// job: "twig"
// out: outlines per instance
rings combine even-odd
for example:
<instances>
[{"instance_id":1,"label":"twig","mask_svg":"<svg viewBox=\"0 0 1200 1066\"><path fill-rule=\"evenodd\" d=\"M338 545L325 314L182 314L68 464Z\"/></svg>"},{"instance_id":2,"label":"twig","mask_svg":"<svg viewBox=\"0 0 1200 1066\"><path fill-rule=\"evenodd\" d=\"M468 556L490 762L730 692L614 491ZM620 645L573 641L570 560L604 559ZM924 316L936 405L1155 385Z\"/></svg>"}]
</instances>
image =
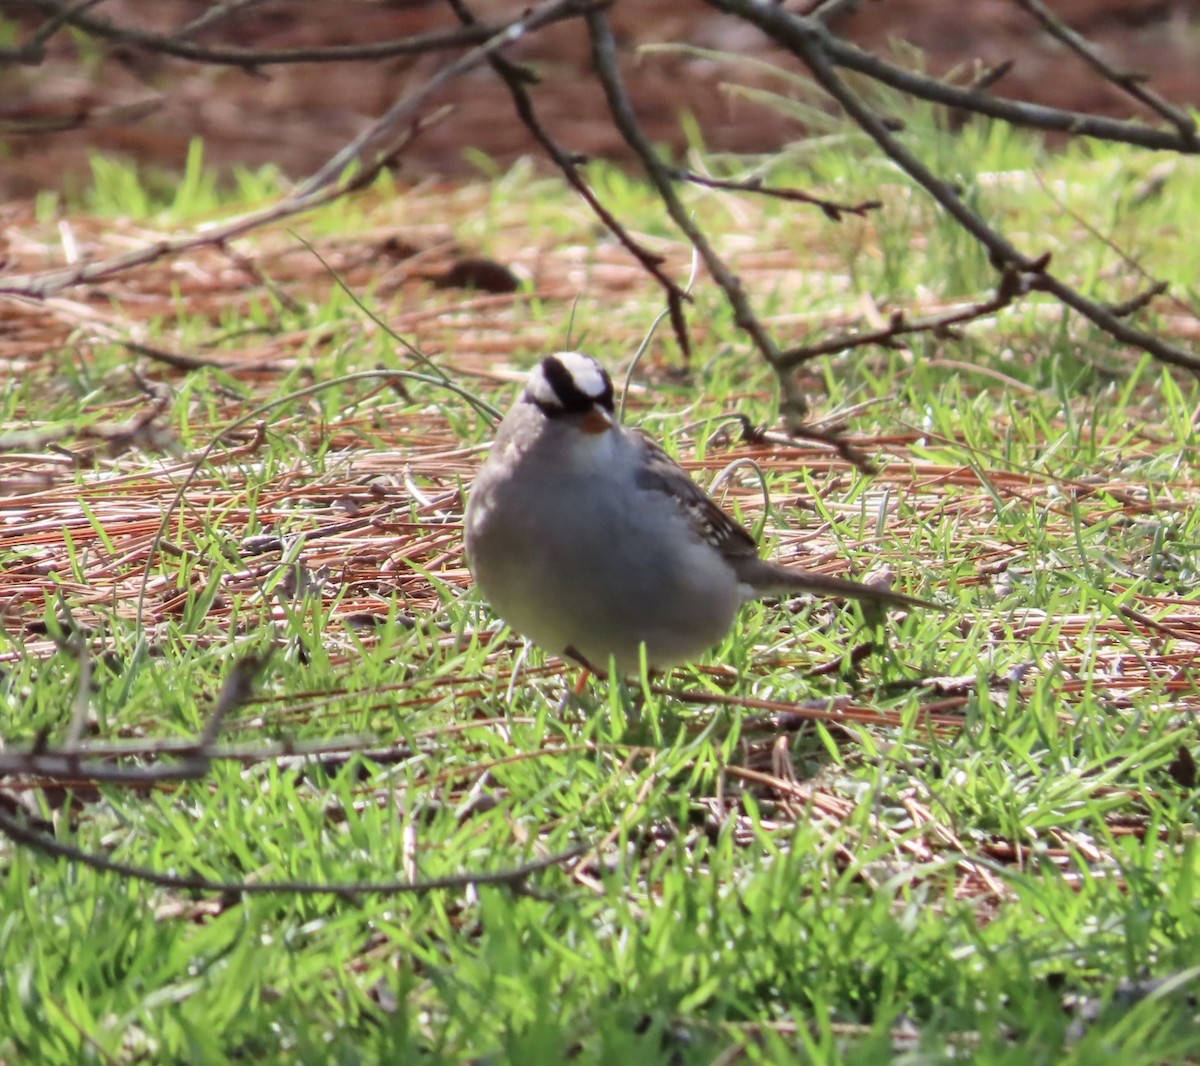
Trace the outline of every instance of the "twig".
<instances>
[{"instance_id":1,"label":"twig","mask_svg":"<svg viewBox=\"0 0 1200 1066\"><path fill-rule=\"evenodd\" d=\"M1010 73L1016 62L1010 58L999 62L988 68L981 71L969 85L971 91L981 93L991 88Z\"/></svg>"},{"instance_id":2,"label":"twig","mask_svg":"<svg viewBox=\"0 0 1200 1066\"><path fill-rule=\"evenodd\" d=\"M711 0L719 6L740 11L796 54L809 68L815 79L877 145L988 251L994 265L1000 270L1010 265L1029 277L1030 287L1049 293L1116 339L1144 351L1163 362L1196 372L1200 370L1200 359L1192 353L1125 322L1110 309L1086 297L1045 269L1049 257L1033 258L1019 251L1010 241L967 206L954 186L938 177L900 141L834 70L835 39L817 24L791 16L778 7L748 0Z\"/></svg>"},{"instance_id":3,"label":"twig","mask_svg":"<svg viewBox=\"0 0 1200 1066\"><path fill-rule=\"evenodd\" d=\"M252 7L262 4L266 0L228 0L228 2L216 4L198 17L177 29L173 35L173 39L178 40L193 36L202 31L209 29L238 15Z\"/></svg>"},{"instance_id":4,"label":"twig","mask_svg":"<svg viewBox=\"0 0 1200 1066\"><path fill-rule=\"evenodd\" d=\"M861 0L813 0L805 14L809 16L819 18L827 22L853 14L859 6Z\"/></svg>"},{"instance_id":5,"label":"twig","mask_svg":"<svg viewBox=\"0 0 1200 1066\"><path fill-rule=\"evenodd\" d=\"M363 158L367 149L372 143L381 144L377 158L386 158L396 150L396 141L406 135L403 126L432 95L454 79L488 61L500 50L514 43L527 33L591 6L597 0L548 0L490 36L481 45L451 62L415 89L405 95L365 131L351 141L300 187L300 195L310 194L338 178L351 163Z\"/></svg>"},{"instance_id":6,"label":"twig","mask_svg":"<svg viewBox=\"0 0 1200 1066\"><path fill-rule=\"evenodd\" d=\"M433 891L463 889L477 886L496 885L519 889L532 874L568 862L588 850L588 845L580 844L561 852L505 870L472 872L418 880L397 881L330 883L299 881L218 881L203 877L171 874L111 859L59 841L46 833L30 827L21 819L0 808L0 832L15 842L52 857L76 862L100 872L111 873L171 890L227 895L282 893L301 895L335 895L339 896L427 894Z\"/></svg>"},{"instance_id":7,"label":"twig","mask_svg":"<svg viewBox=\"0 0 1200 1066\"><path fill-rule=\"evenodd\" d=\"M1035 177L1046 196L1054 202L1055 206L1095 239L1110 250L1127 266L1139 275L1147 286L1142 292L1121 303L1109 305L1109 310L1120 317L1125 317L1143 309L1155 298L1168 292L1170 287L1168 282L1154 278L1136 257L1117 244L1115 240L1103 232L1093 223L1076 210L1035 172ZM1173 296L1173 303L1190 313L1195 313L1195 309Z\"/></svg>"},{"instance_id":8,"label":"twig","mask_svg":"<svg viewBox=\"0 0 1200 1066\"><path fill-rule=\"evenodd\" d=\"M61 749L50 748L39 742L27 751L9 750L0 753L0 777L16 775L61 781L115 784L142 787L170 781L196 780L206 775L211 768L214 747L226 718L250 699L254 682L260 675L271 653L269 647L264 655L250 654L238 659L227 674L219 698L203 731L195 740L161 746L143 747L137 754L172 755L179 760L168 765L122 767L97 759L102 750L80 744L86 708L78 698L66 743ZM80 649L81 658L86 659L86 650Z\"/></svg>"},{"instance_id":9,"label":"twig","mask_svg":"<svg viewBox=\"0 0 1200 1066\"><path fill-rule=\"evenodd\" d=\"M161 738L149 741L89 741L76 747L65 744L52 748L8 749L0 752L0 777L11 776L44 779L43 784L100 783L137 786L148 782L135 775L155 768L143 765L130 770L112 765L115 759L160 759L166 757L185 758L195 753L197 742L194 738ZM283 759L347 757L359 753L373 761L401 759L421 749L404 747L381 749L377 738L362 736L342 736L305 742L290 739L250 745L211 745L207 752L211 763L230 761L246 766ZM192 775L175 773L165 769L153 777L152 782L189 779Z\"/></svg>"},{"instance_id":10,"label":"twig","mask_svg":"<svg viewBox=\"0 0 1200 1066\"><path fill-rule=\"evenodd\" d=\"M752 339L770 365L774 366L779 353L772 339L753 311L737 277L728 268L686 210L674 190L671 172L662 162L639 124L620 77L615 43L606 16L601 12L591 12L585 16L592 45L592 63L604 89L610 112L626 143L634 150L673 220L703 259L714 279L724 292L734 312L735 321Z\"/></svg>"},{"instance_id":11,"label":"twig","mask_svg":"<svg viewBox=\"0 0 1200 1066\"><path fill-rule=\"evenodd\" d=\"M0 453L18 451L41 451L63 440L87 440L103 442L112 453L116 454L137 446L159 447L174 442L174 433L154 424L171 404L170 396L158 396L147 409L119 423L97 421L89 424L67 423L0 434Z\"/></svg>"},{"instance_id":12,"label":"twig","mask_svg":"<svg viewBox=\"0 0 1200 1066\"><path fill-rule=\"evenodd\" d=\"M1196 124L1189 116L1143 85L1144 76L1128 72L1120 72L1110 65L1089 41L1066 24L1039 0L1013 0L1017 5L1028 12L1054 37L1079 56L1099 74L1130 96L1155 112L1172 124L1181 136L1191 141L1196 141Z\"/></svg>"},{"instance_id":13,"label":"twig","mask_svg":"<svg viewBox=\"0 0 1200 1066\"><path fill-rule=\"evenodd\" d=\"M687 293L660 268L664 258L643 247L599 200L579 170L580 156L561 147L538 118L526 85L536 80L534 75L499 55L493 55L489 62L510 93L519 119L606 228L662 287L667 297L669 311L677 341L685 354L689 352L690 346L682 309L683 302L690 299ZM464 0L446 0L464 25L475 25L475 17Z\"/></svg>"},{"instance_id":14,"label":"twig","mask_svg":"<svg viewBox=\"0 0 1200 1066\"><path fill-rule=\"evenodd\" d=\"M1195 645L1200 645L1200 638L1195 634L1161 622L1125 604L1118 603L1116 607L1117 612L1122 616L1141 625L1165 639L1174 640Z\"/></svg>"},{"instance_id":15,"label":"twig","mask_svg":"<svg viewBox=\"0 0 1200 1066\"><path fill-rule=\"evenodd\" d=\"M735 323L748 334L777 375L782 391L781 407L789 417L789 429L796 435L821 441L834 447L842 458L864 472L872 470L869 460L849 442L836 433L815 430L802 422L808 406L793 377L780 363L781 353L769 333L755 314L737 276L729 269L685 208L675 191L670 169L662 162L639 124L620 77L615 42L607 19L602 12L591 12L586 17L592 44L592 64L602 84L614 121L626 142L636 152L672 219L698 252L733 310Z\"/></svg>"},{"instance_id":16,"label":"twig","mask_svg":"<svg viewBox=\"0 0 1200 1066\"><path fill-rule=\"evenodd\" d=\"M17 275L0 280L0 294L43 299L79 284L97 282L135 267L149 264L161 259L208 245L219 245L259 228L321 206L368 185L382 168L382 161L378 166L361 172L341 183L310 195L294 195L259 211L242 216L216 228L171 239L164 239L122 255L96 262L81 262L70 267L35 274Z\"/></svg>"},{"instance_id":17,"label":"twig","mask_svg":"<svg viewBox=\"0 0 1200 1066\"><path fill-rule=\"evenodd\" d=\"M1026 127L1188 154L1200 154L1200 139L1171 130L998 97L974 89L957 86L895 66L835 35L818 18L799 15L766 0L705 0L710 6L752 23L786 49L797 55L814 47L820 48L831 64L850 69L911 96Z\"/></svg>"},{"instance_id":18,"label":"twig","mask_svg":"<svg viewBox=\"0 0 1200 1066\"><path fill-rule=\"evenodd\" d=\"M55 4L58 10L39 27L21 49L0 49L0 60L8 58L30 65L40 64L44 60L46 42L65 25L71 23L89 8L97 5L103 0L78 0L73 4ZM5 57L6 51L12 55Z\"/></svg>"},{"instance_id":19,"label":"twig","mask_svg":"<svg viewBox=\"0 0 1200 1066\"><path fill-rule=\"evenodd\" d=\"M995 292L991 297L971 303L943 313L912 319L907 318L902 311L894 312L886 326L870 331L833 337L823 341L790 348L781 353L781 365L792 368L818 357L873 344L894 347L896 338L906 334L927 333L938 334L955 326L973 321L1007 307L1021 294L1029 291L1030 284L1010 266L1004 272Z\"/></svg>"},{"instance_id":20,"label":"twig","mask_svg":"<svg viewBox=\"0 0 1200 1066\"><path fill-rule=\"evenodd\" d=\"M716 178L683 168L670 168L669 173L678 180L714 189L752 193L787 201L804 203L818 207L832 222L840 222L842 214L864 215L883 206L880 200L868 200L853 204L835 202L795 189L764 185L760 176L741 181Z\"/></svg>"},{"instance_id":21,"label":"twig","mask_svg":"<svg viewBox=\"0 0 1200 1066\"><path fill-rule=\"evenodd\" d=\"M76 107L68 113L39 115L32 118L8 119L0 121L0 136L34 136L68 131L103 125L112 126L137 123L162 108L164 96L152 96L126 104L107 107L85 108Z\"/></svg>"},{"instance_id":22,"label":"twig","mask_svg":"<svg viewBox=\"0 0 1200 1066\"><path fill-rule=\"evenodd\" d=\"M250 700L253 693L253 685L260 676L271 656L272 649L269 645L262 655L253 654L242 656L227 674L215 707L198 741L200 751L207 754L218 738L221 729L227 717Z\"/></svg>"},{"instance_id":23,"label":"twig","mask_svg":"<svg viewBox=\"0 0 1200 1066\"><path fill-rule=\"evenodd\" d=\"M22 0L22 6L46 13L50 17L23 46L0 48L0 62L17 62L34 65L44 61L44 42L62 26L68 25L91 37L201 63L239 67L251 71L268 65L364 61L425 54L480 44L523 19L502 23L481 23L474 27L436 31L377 43L271 50L263 50L233 46L213 46L197 44L186 39L194 27L186 26L176 35L167 35L122 25L84 12L98 0L72 5L59 0ZM572 13L566 12L558 18L570 17Z\"/></svg>"},{"instance_id":24,"label":"twig","mask_svg":"<svg viewBox=\"0 0 1200 1066\"><path fill-rule=\"evenodd\" d=\"M204 246L224 246L227 242L260 228L317 208L367 187L390 161L385 155L358 173L348 175L335 184L305 192L298 190L274 204L208 229L158 241L125 254L94 262L81 261L71 266L39 273L0 278L0 296L16 296L42 300L77 285L98 282L138 266L142 266ZM439 111L425 120L413 123L408 130L409 142L445 113Z\"/></svg>"}]
</instances>

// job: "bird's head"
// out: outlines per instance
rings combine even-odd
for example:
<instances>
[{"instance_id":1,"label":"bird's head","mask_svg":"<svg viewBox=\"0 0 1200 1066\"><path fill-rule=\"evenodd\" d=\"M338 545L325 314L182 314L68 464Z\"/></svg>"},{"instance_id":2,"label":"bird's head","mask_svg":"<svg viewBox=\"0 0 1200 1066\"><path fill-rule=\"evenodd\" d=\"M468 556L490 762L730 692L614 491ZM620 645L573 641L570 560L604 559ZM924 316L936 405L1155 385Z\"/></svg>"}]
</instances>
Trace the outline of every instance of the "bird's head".
<instances>
[{"instance_id":1,"label":"bird's head","mask_svg":"<svg viewBox=\"0 0 1200 1066\"><path fill-rule=\"evenodd\" d=\"M598 361L580 352L564 351L545 357L528 377L521 401L533 404L550 420L572 420L586 433L600 435L613 428L616 423L613 384L608 374Z\"/></svg>"}]
</instances>

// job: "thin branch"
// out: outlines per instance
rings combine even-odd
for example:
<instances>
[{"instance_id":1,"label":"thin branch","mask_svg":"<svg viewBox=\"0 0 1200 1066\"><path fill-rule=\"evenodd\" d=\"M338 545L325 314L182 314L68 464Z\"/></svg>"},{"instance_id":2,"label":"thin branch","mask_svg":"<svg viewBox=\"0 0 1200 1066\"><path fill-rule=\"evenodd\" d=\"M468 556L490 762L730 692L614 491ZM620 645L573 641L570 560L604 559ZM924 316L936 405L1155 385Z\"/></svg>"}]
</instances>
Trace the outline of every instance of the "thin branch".
<instances>
[{"instance_id":1,"label":"thin branch","mask_svg":"<svg viewBox=\"0 0 1200 1066\"><path fill-rule=\"evenodd\" d=\"M192 36L234 18L250 8L261 5L267 0L228 0L228 2L216 4L198 17L182 26L172 35L174 39L179 40Z\"/></svg>"},{"instance_id":2,"label":"thin branch","mask_svg":"<svg viewBox=\"0 0 1200 1066\"><path fill-rule=\"evenodd\" d=\"M854 14L860 5L860 0L813 0L804 14L812 17L816 17L828 22Z\"/></svg>"},{"instance_id":3,"label":"thin branch","mask_svg":"<svg viewBox=\"0 0 1200 1066\"><path fill-rule=\"evenodd\" d=\"M246 704L253 695L253 686L260 676L272 654L272 649L269 645L262 655L246 655L237 660L227 674L215 707L198 741L200 751L207 753L216 742L225 720L239 708Z\"/></svg>"},{"instance_id":4,"label":"thin branch","mask_svg":"<svg viewBox=\"0 0 1200 1066\"><path fill-rule=\"evenodd\" d=\"M781 388L781 408L788 416L789 428L794 434L823 442L835 448L842 458L863 472L870 472L872 468L868 459L840 434L816 430L802 421L809 407L794 378L780 363L781 353L767 330L755 314L737 276L729 269L685 208L675 191L671 170L661 161L638 121L620 76L616 44L606 17L601 12L586 15L591 42L593 67L602 84L614 121L626 142L635 151L673 220L698 252L733 310L735 323L748 334L777 375Z\"/></svg>"},{"instance_id":5,"label":"thin branch","mask_svg":"<svg viewBox=\"0 0 1200 1066\"><path fill-rule=\"evenodd\" d=\"M1114 338L1150 354L1165 363L1200 373L1200 357L1123 321L1113 310L1082 295L1047 271L1048 256L1033 258L1022 252L964 203L956 187L938 177L889 130L886 125L853 91L835 70L831 42L837 41L817 24L788 15L787 32L778 32L783 24L781 8L754 0L712 0L724 8L737 8L806 63L818 83L905 173L928 192L932 198L987 250L995 267L1002 270L1008 265L1029 276L1030 287L1050 293Z\"/></svg>"},{"instance_id":6,"label":"thin branch","mask_svg":"<svg viewBox=\"0 0 1200 1066\"><path fill-rule=\"evenodd\" d=\"M141 99L131 103L104 107L77 107L67 113L38 115L32 118L8 119L0 120L0 136L27 136L51 134L97 126L129 125L139 122L163 107L165 97L160 95Z\"/></svg>"},{"instance_id":7,"label":"thin branch","mask_svg":"<svg viewBox=\"0 0 1200 1066\"><path fill-rule=\"evenodd\" d=\"M882 201L870 200L849 204L828 200L796 189L765 185L759 176L742 181L716 178L683 168L669 168L669 172L675 179L713 189L752 193L786 201L805 203L819 208L832 222L840 222L843 214L863 215L882 206Z\"/></svg>"},{"instance_id":8,"label":"thin branch","mask_svg":"<svg viewBox=\"0 0 1200 1066\"><path fill-rule=\"evenodd\" d=\"M65 440L97 441L104 443L111 454L118 454L136 447L158 448L172 444L175 438L173 432L157 424L159 417L172 405L170 396L158 396L147 409L122 422L96 421L84 424L69 422L49 425L38 428L16 430L0 434L0 453L19 451L43 451L53 445Z\"/></svg>"},{"instance_id":9,"label":"thin branch","mask_svg":"<svg viewBox=\"0 0 1200 1066\"><path fill-rule=\"evenodd\" d=\"M78 700L66 744L60 748L50 748L40 741L27 751L9 750L0 753L0 777L17 775L44 779L42 783L106 783L138 787L203 778L211 768L214 748L225 720L252 697L254 686L273 650L268 647L264 655L250 654L240 657L227 673L221 692L203 732L194 740L141 747L135 754L161 756L168 753L179 760L168 765L127 767L115 766L99 757L103 749L80 744L87 707ZM86 648L77 651L86 663ZM85 699L88 689L80 688ZM113 752L103 752L111 760Z\"/></svg>"},{"instance_id":10,"label":"thin branch","mask_svg":"<svg viewBox=\"0 0 1200 1066\"><path fill-rule=\"evenodd\" d=\"M856 46L828 30L819 19L796 14L768 0L705 0L712 7L750 22L795 55L818 46L832 65L848 68L911 96L1004 121L1015 125L1188 154L1200 154L1200 137L1138 123L1109 119L1095 115L1001 98L974 89L955 86L921 74L899 68Z\"/></svg>"},{"instance_id":11,"label":"thin branch","mask_svg":"<svg viewBox=\"0 0 1200 1066\"><path fill-rule=\"evenodd\" d=\"M1106 61L1093 44L1066 24L1039 0L1015 0L1016 4L1028 12L1053 36L1081 58L1099 74L1130 96L1158 114L1172 124L1185 139L1196 140L1196 124L1188 115L1142 84L1146 77L1134 73L1118 71Z\"/></svg>"},{"instance_id":12,"label":"thin branch","mask_svg":"<svg viewBox=\"0 0 1200 1066\"><path fill-rule=\"evenodd\" d=\"M637 155L672 219L700 254L714 279L724 292L734 314L736 323L751 337L770 365L775 366L779 353L770 335L754 313L737 277L725 264L701 230L694 222L675 192L671 171L659 158L637 119L620 77L616 46L607 18L600 12L591 12L586 17L592 45L592 63L604 89L609 109L622 136Z\"/></svg>"},{"instance_id":13,"label":"thin branch","mask_svg":"<svg viewBox=\"0 0 1200 1066\"><path fill-rule=\"evenodd\" d=\"M391 158L383 156L359 172L345 176L338 183L306 191L298 190L276 203L211 228L155 242L122 255L94 262L81 261L69 267L37 273L0 278L0 296L12 296L43 300L74 286L98 282L130 269L206 246L221 246L252 231L319 207L367 187L404 145L394 148ZM408 129L408 143L444 115L439 111L425 120L414 122Z\"/></svg>"},{"instance_id":14,"label":"thin branch","mask_svg":"<svg viewBox=\"0 0 1200 1066\"><path fill-rule=\"evenodd\" d=\"M100 872L111 873L173 890L228 895L282 893L309 895L421 894L444 889L460 889L481 885L505 885L518 890L532 873L566 862L589 850L586 844L506 870L468 873L419 880L340 883L292 881L217 881L202 877L167 873L112 859L60 841L22 817L0 807L0 832L15 842L48 856L76 862ZM265 655L247 655L239 659L227 675L215 706L200 736L185 746L170 745L170 752L182 758L168 766L112 767L81 756L95 753L73 741L69 750L53 751L39 744L27 752L5 752L0 759L0 774L36 774L73 782L106 783L147 787L163 782L195 781L210 772L215 744L226 719L251 698L253 685L270 655L269 647Z\"/></svg>"},{"instance_id":15,"label":"thin branch","mask_svg":"<svg viewBox=\"0 0 1200 1066\"><path fill-rule=\"evenodd\" d=\"M95 6L104 0L78 0L73 4L60 3L55 5L58 9L34 33L21 49L0 49L0 61L7 59L13 60L29 65L39 65L44 59L46 42L62 28L84 14L87 9Z\"/></svg>"},{"instance_id":16,"label":"thin branch","mask_svg":"<svg viewBox=\"0 0 1200 1066\"><path fill-rule=\"evenodd\" d=\"M1194 645L1200 645L1200 640L1194 632L1163 623L1125 604L1118 603L1115 607L1119 614L1164 638Z\"/></svg>"},{"instance_id":17,"label":"thin branch","mask_svg":"<svg viewBox=\"0 0 1200 1066\"><path fill-rule=\"evenodd\" d=\"M894 313L886 326L874 330L835 337L811 344L789 348L781 354L781 365L793 368L820 356L838 353L852 348L873 345L894 347L897 338L906 334L925 333L937 334L996 312L1012 304L1018 295L1029 290L1029 286L1013 268L1005 270L994 294L989 298L973 302L944 313L912 319L906 318L901 311Z\"/></svg>"},{"instance_id":18,"label":"thin branch","mask_svg":"<svg viewBox=\"0 0 1200 1066\"><path fill-rule=\"evenodd\" d=\"M469 872L427 879L400 881L329 883L300 881L218 881L203 877L172 874L133 864L118 861L57 840L45 832L32 828L22 819L0 808L0 832L14 841L50 857L76 862L99 872L109 873L172 890L236 896L253 894L284 893L300 895L334 895L348 897L367 895L421 895L440 890L459 890L477 886L498 885L520 890L531 875L568 862L587 851L589 846L583 844L506 870Z\"/></svg>"},{"instance_id":19,"label":"thin branch","mask_svg":"<svg viewBox=\"0 0 1200 1066\"><path fill-rule=\"evenodd\" d=\"M113 765L116 759L160 759L167 757L186 759L194 756L199 743L193 738L161 738L150 741L88 741L75 747L65 744L50 749L0 750L0 777L20 777L39 785L110 784L138 787L148 783L189 780L197 776L189 772L143 765L130 769ZM284 759L348 757L357 753L371 761L396 761L416 754L423 749L405 746L381 748L378 738L349 735L310 741L285 740L247 745L211 745L206 751L210 763L228 761L247 766ZM153 770L152 777L137 776Z\"/></svg>"},{"instance_id":20,"label":"thin branch","mask_svg":"<svg viewBox=\"0 0 1200 1066\"><path fill-rule=\"evenodd\" d=\"M499 55L492 55L489 62L510 93L519 119L606 228L662 287L666 295L677 340L685 354L690 346L683 318L682 303L691 297L660 268L664 258L643 247L599 200L579 170L580 156L561 147L538 118L526 85L537 80L534 75ZM475 25L475 17L464 0L446 0L464 25Z\"/></svg>"},{"instance_id":21,"label":"thin branch","mask_svg":"<svg viewBox=\"0 0 1200 1066\"><path fill-rule=\"evenodd\" d=\"M337 179L350 164L363 158L371 145L378 145L377 157L386 157L394 152L396 141L406 135L404 125L431 96L457 77L491 60L502 49L512 44L529 32L593 6L598 0L549 0L539 6L528 10L522 18L509 24L471 51L459 57L398 101L379 119L337 153L315 174L303 183L299 191L301 195L308 194Z\"/></svg>"},{"instance_id":22,"label":"thin branch","mask_svg":"<svg viewBox=\"0 0 1200 1066\"><path fill-rule=\"evenodd\" d=\"M84 8L92 6L96 0L74 5L58 0L11 0L1 5L42 11L50 17L23 46L0 48L0 62L17 62L34 65L43 61L45 40L65 24L95 38L200 63L238 67L251 71L265 66L287 64L345 62L385 59L408 55L419 55L477 45L524 20L520 19L497 23L480 23L473 27L442 30L376 43L270 50L230 46L213 46L197 44L185 39L195 28L188 26L175 35L167 35L116 24L110 20L85 14ZM566 12L558 18L571 18L574 12Z\"/></svg>"},{"instance_id":23,"label":"thin branch","mask_svg":"<svg viewBox=\"0 0 1200 1066\"><path fill-rule=\"evenodd\" d=\"M969 84L969 90L981 93L989 89L1009 74L1015 66L1015 61L1011 59L1005 59L981 71Z\"/></svg>"}]
</instances>

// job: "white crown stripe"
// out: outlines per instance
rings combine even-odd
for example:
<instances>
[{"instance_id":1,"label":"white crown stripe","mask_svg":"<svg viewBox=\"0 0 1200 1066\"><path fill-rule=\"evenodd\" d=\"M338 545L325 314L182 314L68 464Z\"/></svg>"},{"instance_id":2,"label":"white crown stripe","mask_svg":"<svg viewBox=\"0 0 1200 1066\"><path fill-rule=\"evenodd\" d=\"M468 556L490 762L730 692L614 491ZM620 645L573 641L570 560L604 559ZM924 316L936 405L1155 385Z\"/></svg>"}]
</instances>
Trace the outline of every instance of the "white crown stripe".
<instances>
[{"instance_id":1,"label":"white crown stripe","mask_svg":"<svg viewBox=\"0 0 1200 1066\"><path fill-rule=\"evenodd\" d=\"M568 372L580 392L589 397L597 399L603 396L610 387L607 373L596 360L582 353L573 351L557 352L554 356Z\"/></svg>"}]
</instances>

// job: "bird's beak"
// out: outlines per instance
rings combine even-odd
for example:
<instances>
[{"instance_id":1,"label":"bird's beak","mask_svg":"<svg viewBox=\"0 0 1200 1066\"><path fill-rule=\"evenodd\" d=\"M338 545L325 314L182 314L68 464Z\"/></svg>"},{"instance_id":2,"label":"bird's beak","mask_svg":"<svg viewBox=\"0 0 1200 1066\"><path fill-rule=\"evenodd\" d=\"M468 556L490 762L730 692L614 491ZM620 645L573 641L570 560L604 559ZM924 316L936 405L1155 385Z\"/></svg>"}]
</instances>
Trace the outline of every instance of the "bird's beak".
<instances>
[{"instance_id":1,"label":"bird's beak","mask_svg":"<svg viewBox=\"0 0 1200 1066\"><path fill-rule=\"evenodd\" d=\"M613 427L614 423L611 415L601 407L595 406L582 418L581 427L585 433L597 435L601 434Z\"/></svg>"}]
</instances>

